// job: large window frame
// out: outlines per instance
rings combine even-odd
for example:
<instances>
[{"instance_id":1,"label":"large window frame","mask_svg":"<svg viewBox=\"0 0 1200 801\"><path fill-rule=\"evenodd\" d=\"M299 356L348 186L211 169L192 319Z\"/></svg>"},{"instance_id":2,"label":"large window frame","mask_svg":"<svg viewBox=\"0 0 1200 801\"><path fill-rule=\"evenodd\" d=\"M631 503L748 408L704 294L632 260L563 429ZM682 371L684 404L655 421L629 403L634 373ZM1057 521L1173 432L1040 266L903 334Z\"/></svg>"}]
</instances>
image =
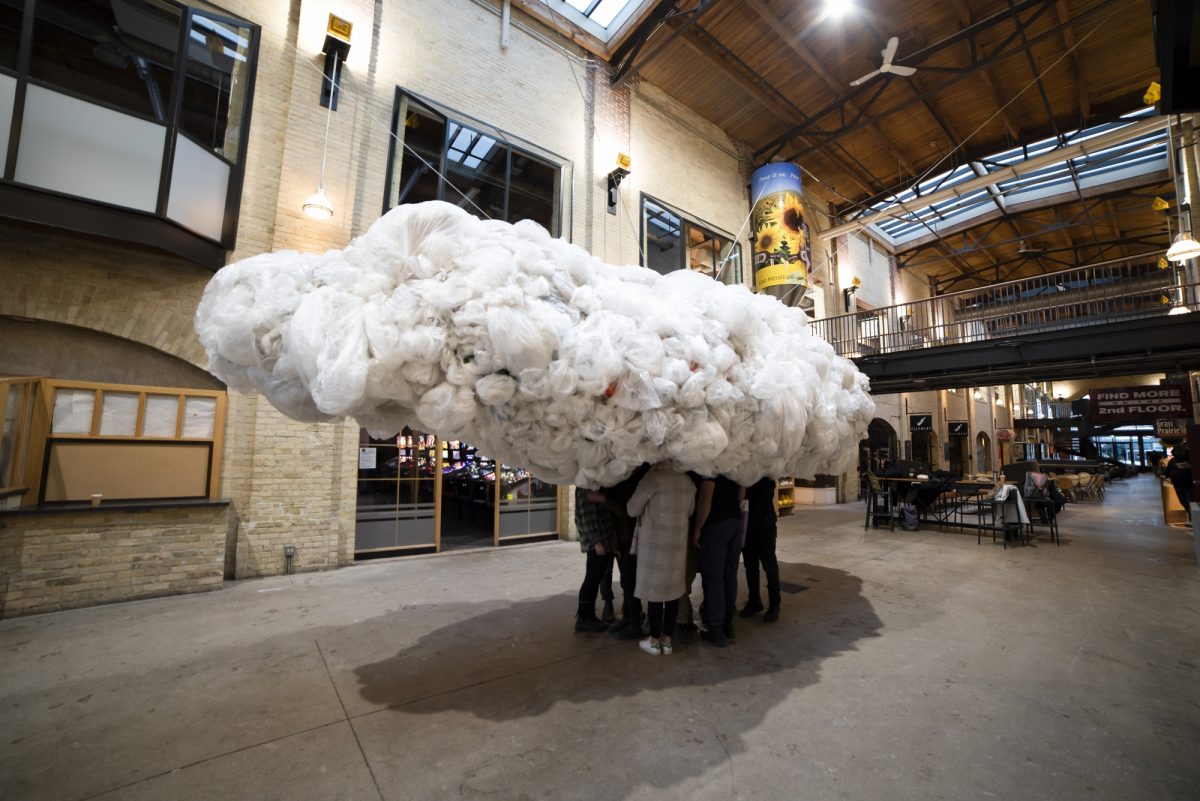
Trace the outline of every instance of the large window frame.
<instances>
[{"instance_id":1,"label":"large window frame","mask_svg":"<svg viewBox=\"0 0 1200 801\"><path fill-rule=\"evenodd\" d=\"M735 237L674 207L646 193L640 193L639 237L641 265L665 274L681 269L692 269L727 285L743 285L742 260L742 244ZM650 216L661 216L660 212L674 218L680 245L677 249L678 255L670 269L662 270L650 264L650 233L647 221ZM697 256L698 252L708 253L708 263L704 264Z\"/></svg>"},{"instance_id":2,"label":"large window frame","mask_svg":"<svg viewBox=\"0 0 1200 801\"><path fill-rule=\"evenodd\" d=\"M19 493L22 507L48 506L101 500L123 502L183 499L217 499L227 403L226 391L28 377L0 379L0 418L5 421L0 449L7 455L0 493ZM116 493L106 488L120 487Z\"/></svg>"},{"instance_id":3,"label":"large window frame","mask_svg":"<svg viewBox=\"0 0 1200 801\"><path fill-rule=\"evenodd\" d=\"M224 265L227 252L235 248L246 165L261 32L260 26L204 3L185 0L158 0L179 10L178 38L171 76L170 96L164 100L165 117L161 120L32 74L35 25L39 0L25 0L16 68L0 64L0 75L15 80L6 151L0 152L2 171L0 178L0 215L157 247L214 270ZM29 89L76 101L163 128L161 167L153 211L146 210L17 180L16 175ZM246 34L244 45L245 85L237 100L237 133L220 152L184 128L184 86L190 75L191 43L198 19L214 30L224 26ZM220 215L218 237L176 220L171 191L176 164L187 165L178 152L181 142L196 146L228 168L224 206ZM231 89L226 125L234 125L233 94Z\"/></svg>"},{"instance_id":4,"label":"large window frame","mask_svg":"<svg viewBox=\"0 0 1200 801\"><path fill-rule=\"evenodd\" d=\"M396 87L382 209L384 213L395 207L409 177L401 174L406 128L410 105L415 104L423 113L441 117L445 127L440 153L435 164L428 164L437 171L436 199L459 205L476 216L481 216L481 210L469 203L463 203L460 194L447 184L450 154L463 150L455 147L457 137L466 129L492 139L507 149L503 179L504 201L500 218L507 219L510 211L514 156L534 159L556 170L550 225L545 226L554 237L562 236L571 230L572 207L570 190L573 165L566 157L536 145L495 126L401 87ZM459 160L464 162L472 156L469 147Z\"/></svg>"}]
</instances>

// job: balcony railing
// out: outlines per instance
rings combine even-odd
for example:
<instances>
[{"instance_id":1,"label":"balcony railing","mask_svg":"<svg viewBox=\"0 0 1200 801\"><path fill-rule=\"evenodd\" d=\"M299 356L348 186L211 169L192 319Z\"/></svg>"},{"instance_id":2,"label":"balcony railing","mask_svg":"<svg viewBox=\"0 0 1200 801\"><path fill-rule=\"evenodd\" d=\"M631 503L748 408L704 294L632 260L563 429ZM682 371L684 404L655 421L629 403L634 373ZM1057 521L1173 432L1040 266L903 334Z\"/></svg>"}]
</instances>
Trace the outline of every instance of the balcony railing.
<instances>
[{"instance_id":1,"label":"balcony railing","mask_svg":"<svg viewBox=\"0 0 1200 801\"><path fill-rule=\"evenodd\" d=\"M971 343L1164 315L1200 311L1200 291L1194 271L1190 275L1182 266L1159 269L1154 265L1109 262L1022 279L891 306L811 321L811 331L829 342L840 356L858 358L918 349Z\"/></svg>"}]
</instances>

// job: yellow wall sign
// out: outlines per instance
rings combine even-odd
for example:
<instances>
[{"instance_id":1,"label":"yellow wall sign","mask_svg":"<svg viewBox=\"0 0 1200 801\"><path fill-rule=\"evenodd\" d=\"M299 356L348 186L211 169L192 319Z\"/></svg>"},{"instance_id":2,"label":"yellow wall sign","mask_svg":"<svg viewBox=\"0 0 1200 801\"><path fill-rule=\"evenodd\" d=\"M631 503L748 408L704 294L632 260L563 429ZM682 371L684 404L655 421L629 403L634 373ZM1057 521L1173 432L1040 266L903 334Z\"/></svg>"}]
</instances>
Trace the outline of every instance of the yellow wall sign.
<instances>
[{"instance_id":1,"label":"yellow wall sign","mask_svg":"<svg viewBox=\"0 0 1200 801\"><path fill-rule=\"evenodd\" d=\"M350 42L353 24L332 14L328 15L327 33L346 42Z\"/></svg>"}]
</instances>

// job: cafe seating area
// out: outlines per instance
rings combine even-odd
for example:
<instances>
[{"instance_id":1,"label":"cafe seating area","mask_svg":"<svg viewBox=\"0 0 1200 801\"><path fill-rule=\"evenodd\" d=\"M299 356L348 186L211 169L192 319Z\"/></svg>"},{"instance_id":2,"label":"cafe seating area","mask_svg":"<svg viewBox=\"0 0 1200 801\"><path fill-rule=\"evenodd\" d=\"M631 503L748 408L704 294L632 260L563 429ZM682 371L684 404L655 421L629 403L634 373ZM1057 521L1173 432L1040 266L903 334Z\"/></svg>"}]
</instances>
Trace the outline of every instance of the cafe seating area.
<instances>
[{"instance_id":1,"label":"cafe seating area","mask_svg":"<svg viewBox=\"0 0 1200 801\"><path fill-rule=\"evenodd\" d=\"M1076 502L1085 498L1102 501L1104 475L1100 473L1069 477L1067 482L1059 482L1064 476L1045 476L1040 487L1034 482L1015 482L1008 480L1005 473L952 476L942 471L918 473L911 475L880 476L869 472L866 476L867 494L864 530L886 526L893 532L899 522L905 530L916 530L922 527L976 532L978 544L990 533L992 543L1029 545L1041 531L1056 545L1060 545L1059 506L1048 484L1052 481L1063 502ZM1071 489L1071 496L1063 490L1064 484Z\"/></svg>"}]
</instances>

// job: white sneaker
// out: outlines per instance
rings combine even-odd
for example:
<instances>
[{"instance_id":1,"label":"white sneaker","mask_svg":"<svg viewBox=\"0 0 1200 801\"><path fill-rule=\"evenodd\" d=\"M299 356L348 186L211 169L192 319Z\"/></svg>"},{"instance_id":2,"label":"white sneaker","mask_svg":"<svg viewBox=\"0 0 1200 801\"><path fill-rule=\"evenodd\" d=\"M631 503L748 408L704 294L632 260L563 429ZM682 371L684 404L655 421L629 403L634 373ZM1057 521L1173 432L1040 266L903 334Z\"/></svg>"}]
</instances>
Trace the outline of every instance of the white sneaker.
<instances>
[{"instance_id":1,"label":"white sneaker","mask_svg":"<svg viewBox=\"0 0 1200 801\"><path fill-rule=\"evenodd\" d=\"M660 644L660 651L661 655L666 656L673 654L673 644L669 641L661 641Z\"/></svg>"},{"instance_id":2,"label":"white sneaker","mask_svg":"<svg viewBox=\"0 0 1200 801\"><path fill-rule=\"evenodd\" d=\"M663 649L661 643L652 641L649 637L640 641L639 644L640 649L652 656L659 656L663 654Z\"/></svg>"}]
</instances>

